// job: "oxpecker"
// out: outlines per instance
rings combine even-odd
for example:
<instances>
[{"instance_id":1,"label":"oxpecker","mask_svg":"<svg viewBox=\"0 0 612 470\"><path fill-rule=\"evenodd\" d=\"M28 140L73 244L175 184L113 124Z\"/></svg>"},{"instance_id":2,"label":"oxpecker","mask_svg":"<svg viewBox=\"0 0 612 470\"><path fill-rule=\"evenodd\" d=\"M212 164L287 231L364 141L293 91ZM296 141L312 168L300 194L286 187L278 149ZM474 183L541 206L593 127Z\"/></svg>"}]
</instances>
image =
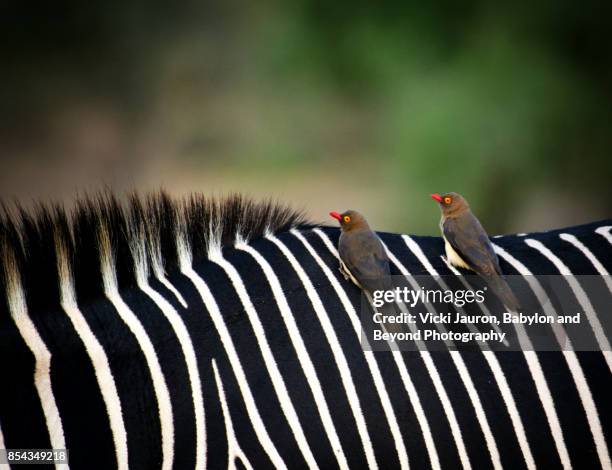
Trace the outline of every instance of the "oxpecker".
<instances>
[{"instance_id":1,"label":"oxpecker","mask_svg":"<svg viewBox=\"0 0 612 470\"><path fill-rule=\"evenodd\" d=\"M500 267L498 258L493 248L487 233L479 221L472 212L466 200L458 193L451 192L441 196L437 193L430 196L439 203L442 214L440 224L442 235L445 242L445 250L448 262L453 266L468 269L475 272L481 276L505 305L509 309L516 312L519 307L519 302L504 278Z\"/></svg>"},{"instance_id":2,"label":"oxpecker","mask_svg":"<svg viewBox=\"0 0 612 470\"><path fill-rule=\"evenodd\" d=\"M349 210L341 214L337 212L330 212L330 215L340 221L341 231L338 248L340 260L340 270L346 279L352 280L357 286L371 294L374 290L385 289L390 282L389 260L382 243L378 237L370 228L366 220L358 211Z\"/></svg>"},{"instance_id":3,"label":"oxpecker","mask_svg":"<svg viewBox=\"0 0 612 470\"><path fill-rule=\"evenodd\" d=\"M329 214L340 222L341 230L338 249L340 260L340 270L346 279L349 279L365 292L371 301L375 290L393 290L389 265L389 260L384 247L380 239L370 228L365 218L358 211L349 210L340 214L334 211ZM385 316L396 315L400 312L395 303L386 303L376 310ZM403 324L390 323L385 325L385 331L392 333L406 332Z\"/></svg>"}]
</instances>

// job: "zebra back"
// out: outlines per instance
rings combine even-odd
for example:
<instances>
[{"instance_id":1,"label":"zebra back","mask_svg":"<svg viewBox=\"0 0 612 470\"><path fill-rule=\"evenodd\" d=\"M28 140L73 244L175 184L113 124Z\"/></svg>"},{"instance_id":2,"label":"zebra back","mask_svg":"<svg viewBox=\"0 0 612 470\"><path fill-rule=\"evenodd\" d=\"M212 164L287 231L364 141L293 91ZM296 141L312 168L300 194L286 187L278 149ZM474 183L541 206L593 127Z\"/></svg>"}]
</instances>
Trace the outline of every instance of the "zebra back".
<instances>
[{"instance_id":1,"label":"zebra back","mask_svg":"<svg viewBox=\"0 0 612 470\"><path fill-rule=\"evenodd\" d=\"M195 199L179 207L163 196L146 201L133 199L127 211L110 198L83 204L73 219L57 208L1 224L3 283L0 317L0 359L5 379L0 391L0 448L69 448L72 468L459 468L610 467L608 444L610 424L610 352L514 352L464 351L364 352L361 342L361 292L339 274L336 253L339 230L305 223L299 214L270 205L256 206L240 198L226 205ZM610 220L562 230L492 239L505 274L608 274L612 266ZM455 275L440 257L444 247L440 238L381 233L395 274Z\"/></svg>"}]
</instances>

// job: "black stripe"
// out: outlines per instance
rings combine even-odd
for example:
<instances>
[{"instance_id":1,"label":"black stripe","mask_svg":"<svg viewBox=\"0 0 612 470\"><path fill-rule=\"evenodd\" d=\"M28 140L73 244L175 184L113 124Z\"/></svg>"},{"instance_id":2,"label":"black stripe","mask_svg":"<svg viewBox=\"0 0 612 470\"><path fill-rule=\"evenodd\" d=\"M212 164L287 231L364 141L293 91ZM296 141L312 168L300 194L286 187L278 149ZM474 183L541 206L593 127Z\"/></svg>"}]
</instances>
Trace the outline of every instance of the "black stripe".
<instances>
[{"instance_id":1,"label":"black stripe","mask_svg":"<svg viewBox=\"0 0 612 470\"><path fill-rule=\"evenodd\" d=\"M595 232L594 230L586 232L581 231L577 233L568 230L567 233L572 233L587 247L600 262L606 268L609 274L612 270L612 244L601 234ZM590 273L593 265L585 259L578 259L575 264L571 264L573 272L580 274L582 269L588 269ZM584 256L581 252L579 256ZM573 248L577 251L578 251L578 248ZM563 243L570 244L564 241Z\"/></svg>"},{"instance_id":2,"label":"black stripe","mask_svg":"<svg viewBox=\"0 0 612 470\"><path fill-rule=\"evenodd\" d=\"M317 279L321 279L321 283L317 288L325 303L326 308L349 366L373 447L376 459L380 466L384 468L397 468L399 462L392 435L378 394L374 385L372 374L365 359L360 342L360 338L356 335L347 313L344 309L333 286L328 281L321 269L316 263L309 269L305 269L308 275ZM358 316L361 304L361 292L352 282L344 280L338 269L338 262L323 245L322 240L315 234L311 232L304 232L303 236L315 250L330 269L342 287L348 295ZM401 387L401 383L395 382L395 387ZM330 293L325 295L328 288Z\"/></svg>"},{"instance_id":3,"label":"black stripe","mask_svg":"<svg viewBox=\"0 0 612 470\"><path fill-rule=\"evenodd\" d=\"M162 462L161 431L157 402L154 392L151 376L143 353L134 336L122 320L112 304L105 298L79 307L92 331L106 352L119 396L127 435L129 469L148 469L158 467ZM90 449L91 442L83 448Z\"/></svg>"},{"instance_id":4,"label":"black stripe","mask_svg":"<svg viewBox=\"0 0 612 470\"><path fill-rule=\"evenodd\" d=\"M0 369L2 373L2 386L0 386L0 425L3 435L6 448L51 448L44 415L39 396L34 384L35 360L34 356L25 343L7 311L3 307L0 311Z\"/></svg>"},{"instance_id":5,"label":"black stripe","mask_svg":"<svg viewBox=\"0 0 612 470\"><path fill-rule=\"evenodd\" d=\"M287 327L281 317L280 311L276 303L270 286L266 281L265 274L254 258L239 251L228 256L228 260L235 266L243 280L260 279L262 282L245 282L248 293L259 315L267 336L271 349L289 392L289 397L294 406L308 443L319 465L323 468L333 468L337 466L336 460L330 443L327 437L319 415L314 398L298 359L297 353L292 345ZM298 326L299 333L303 338L302 330L298 321L306 316L310 318L315 318L312 308L308 309L303 303L298 308L291 310ZM254 243L253 247L264 257L276 248L271 242L261 240ZM289 268L285 271L274 270L281 283L289 274ZM289 291L284 289L288 303L293 294ZM317 341L325 341L320 336Z\"/></svg>"},{"instance_id":6,"label":"black stripe","mask_svg":"<svg viewBox=\"0 0 612 470\"><path fill-rule=\"evenodd\" d=\"M538 353L548 383L551 390L571 460L575 464L590 466L597 466L599 463L593 439L583 406L578 395L574 381L561 354L550 353ZM531 252L520 260L530 271L540 274L544 273L556 275L560 273L553 264L537 250L530 248ZM547 246L556 238L556 234L547 234L536 237ZM559 257L564 250L555 250L555 254Z\"/></svg>"},{"instance_id":7,"label":"black stripe","mask_svg":"<svg viewBox=\"0 0 612 470\"><path fill-rule=\"evenodd\" d=\"M213 263L208 263L200 267L196 267L197 273L209 283L215 286L214 295L220 310L231 336L256 404L267 431L279 453L285 462L295 461L300 452L289 426L280 408L280 403L273 387L271 379L265 368L265 364L254 333L246 313L231 282L222 268ZM241 440L244 452L251 455L260 444L256 440L252 441Z\"/></svg>"},{"instance_id":8,"label":"black stripe","mask_svg":"<svg viewBox=\"0 0 612 470\"><path fill-rule=\"evenodd\" d=\"M169 321L152 299L143 292L137 289L131 289L122 293L122 298L143 326L152 343L169 391L173 415L174 431L174 460L173 465L178 468L189 468L195 466L195 424L192 392L183 351L174 331Z\"/></svg>"},{"instance_id":9,"label":"black stripe","mask_svg":"<svg viewBox=\"0 0 612 470\"><path fill-rule=\"evenodd\" d=\"M289 262L277 247L269 245L262 254L271 265L275 272L282 273L280 277L290 309L293 313L308 352L318 375L319 381L329 407L331 416L348 463L351 468L360 468L366 465L365 457L351 409L342 383L337 365L333 359L333 353L312 305L307 296L306 290ZM305 258L306 252L301 243L292 236L282 236L278 238L301 260ZM328 285L324 290L317 290L323 302L335 294ZM310 265L311 269L315 269L312 258L301 264L303 268L306 264ZM331 462L336 466L335 457ZM335 310L329 309L327 313L331 313Z\"/></svg>"},{"instance_id":10,"label":"black stripe","mask_svg":"<svg viewBox=\"0 0 612 470\"><path fill-rule=\"evenodd\" d=\"M211 365L211 358L216 358L219 369L224 367L224 352L217 333L199 294L189 279L178 273L174 273L168 280L180 293L188 305L187 309L183 308L173 294L158 281L151 282L152 286L169 300L181 315L190 334L198 362L198 368L201 382L205 412L205 416L207 455L207 468L214 469L227 469L227 445L226 434L221 405ZM239 422L249 422L244 410L238 417ZM224 386L228 387L228 374L224 374ZM267 460L262 451L258 456L263 461ZM252 441L257 441L253 433L247 438Z\"/></svg>"},{"instance_id":11,"label":"black stripe","mask_svg":"<svg viewBox=\"0 0 612 470\"><path fill-rule=\"evenodd\" d=\"M500 352L496 354L515 400L516 406L524 426L525 432L537 468L561 468L561 463L550 428L549 424L523 352ZM569 441L565 445L572 445ZM500 447L504 445L502 440Z\"/></svg>"},{"instance_id":12,"label":"black stripe","mask_svg":"<svg viewBox=\"0 0 612 470\"><path fill-rule=\"evenodd\" d=\"M70 460L77 468L87 466L91 461L90 445L94 439L100 453L99 461L101 465L112 467L116 465L116 461L109 420L93 366L82 342L65 312L57 307L44 311L29 308L29 315L43 341L51 354L51 380L53 393L60 415L64 432L66 446L70 451Z\"/></svg>"}]
</instances>

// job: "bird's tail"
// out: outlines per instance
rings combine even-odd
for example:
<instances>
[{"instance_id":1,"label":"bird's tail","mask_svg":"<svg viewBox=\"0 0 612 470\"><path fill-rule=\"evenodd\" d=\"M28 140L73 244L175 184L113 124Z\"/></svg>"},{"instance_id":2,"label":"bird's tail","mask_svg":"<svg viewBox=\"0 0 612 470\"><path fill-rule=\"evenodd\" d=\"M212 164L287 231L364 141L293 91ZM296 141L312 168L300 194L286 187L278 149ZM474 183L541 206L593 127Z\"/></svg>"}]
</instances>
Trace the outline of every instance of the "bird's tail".
<instances>
[{"instance_id":1,"label":"bird's tail","mask_svg":"<svg viewBox=\"0 0 612 470\"><path fill-rule=\"evenodd\" d=\"M503 276L495 275L486 278L487 283L497 296L510 311L514 312L518 312L520 308L520 304L516 296L506 281Z\"/></svg>"}]
</instances>

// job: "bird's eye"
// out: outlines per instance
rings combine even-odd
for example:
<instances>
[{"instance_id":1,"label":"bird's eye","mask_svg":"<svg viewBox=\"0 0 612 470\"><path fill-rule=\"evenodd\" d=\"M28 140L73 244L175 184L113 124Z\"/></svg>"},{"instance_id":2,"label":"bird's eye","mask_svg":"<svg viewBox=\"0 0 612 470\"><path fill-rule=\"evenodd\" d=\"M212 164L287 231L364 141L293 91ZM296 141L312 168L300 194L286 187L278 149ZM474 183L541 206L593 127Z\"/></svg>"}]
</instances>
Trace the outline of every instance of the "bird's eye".
<instances>
[{"instance_id":1,"label":"bird's eye","mask_svg":"<svg viewBox=\"0 0 612 470\"><path fill-rule=\"evenodd\" d=\"M452 202L452 198L450 197L445 197L444 199L444 203L446 204L450 204Z\"/></svg>"},{"instance_id":2,"label":"bird's eye","mask_svg":"<svg viewBox=\"0 0 612 470\"><path fill-rule=\"evenodd\" d=\"M348 216L344 216L344 219L343 217L345 223L349 223L351 221L351 217L347 215Z\"/></svg>"}]
</instances>

